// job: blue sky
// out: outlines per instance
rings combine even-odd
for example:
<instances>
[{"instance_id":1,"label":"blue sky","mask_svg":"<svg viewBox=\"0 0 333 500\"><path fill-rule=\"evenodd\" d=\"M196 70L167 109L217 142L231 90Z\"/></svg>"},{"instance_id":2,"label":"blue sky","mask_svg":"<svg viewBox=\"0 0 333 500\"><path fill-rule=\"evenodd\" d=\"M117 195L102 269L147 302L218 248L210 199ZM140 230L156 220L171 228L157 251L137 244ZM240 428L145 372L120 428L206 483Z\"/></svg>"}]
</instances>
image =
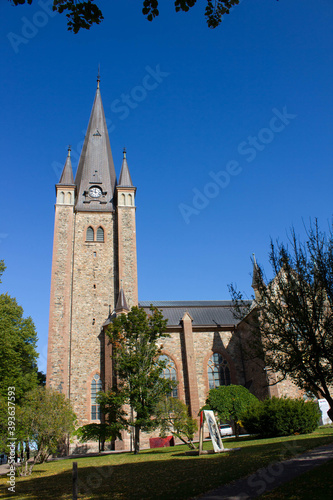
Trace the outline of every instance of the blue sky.
<instances>
[{"instance_id":1,"label":"blue sky","mask_svg":"<svg viewBox=\"0 0 333 500\"><path fill-rule=\"evenodd\" d=\"M48 14L48 0L34 1L32 6L14 7L4 0L0 4L2 62L1 93L2 129L1 138L0 257L7 265L0 291L14 296L35 322L39 336L40 368L45 371L54 214L55 188L65 159L68 143L72 145L73 163L76 167L96 88L97 67L101 65L101 90L115 165L119 176L123 146L127 148L127 155L133 181L137 188L137 227L139 294L140 300L221 300L230 298L227 285L233 282L250 297L252 251L269 275L268 254L270 237L286 241L286 232L293 224L300 237L304 235L303 223L316 216L325 230L332 215L332 171L333 5L331 0L317 0L315 9L311 0L243 0L216 30L207 29L203 15L205 2L201 0L189 13L175 13L171 0L160 0L160 17L150 24L141 13L141 1L99 1L105 18L101 25L76 35L66 31L65 16Z\"/></svg>"}]
</instances>

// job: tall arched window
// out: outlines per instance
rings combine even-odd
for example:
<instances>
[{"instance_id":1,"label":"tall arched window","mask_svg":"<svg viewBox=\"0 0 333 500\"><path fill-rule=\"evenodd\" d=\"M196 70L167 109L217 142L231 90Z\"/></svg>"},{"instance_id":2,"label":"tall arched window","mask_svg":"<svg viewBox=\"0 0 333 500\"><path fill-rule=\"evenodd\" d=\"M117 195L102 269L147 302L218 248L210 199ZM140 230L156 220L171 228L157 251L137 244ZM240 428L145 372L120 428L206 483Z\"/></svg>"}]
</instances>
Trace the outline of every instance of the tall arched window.
<instances>
[{"instance_id":1,"label":"tall arched window","mask_svg":"<svg viewBox=\"0 0 333 500\"><path fill-rule=\"evenodd\" d=\"M72 196L70 192L67 192L66 195L66 202L67 204L71 204L72 198Z\"/></svg>"},{"instance_id":2,"label":"tall arched window","mask_svg":"<svg viewBox=\"0 0 333 500\"><path fill-rule=\"evenodd\" d=\"M64 203L65 199L65 195L64 192L60 192L59 197L59 203Z\"/></svg>"},{"instance_id":3,"label":"tall arched window","mask_svg":"<svg viewBox=\"0 0 333 500\"><path fill-rule=\"evenodd\" d=\"M173 381L177 382L177 378L175 365L171 358L170 358L166 355L161 355L158 359L165 362L165 369L164 367L163 372L162 376L166 379L169 379ZM171 391L170 396L177 398L178 396L178 390L177 386Z\"/></svg>"},{"instance_id":4,"label":"tall arched window","mask_svg":"<svg viewBox=\"0 0 333 500\"><path fill-rule=\"evenodd\" d=\"M230 372L227 361L223 357L220 353L214 353L210 358L208 362L208 373L209 389L216 388L223 385L230 385L231 382L230 377Z\"/></svg>"},{"instance_id":5,"label":"tall arched window","mask_svg":"<svg viewBox=\"0 0 333 500\"><path fill-rule=\"evenodd\" d=\"M91 420L99 420L101 419L100 406L97 402L96 397L97 399L97 393L102 390L102 382L98 374L95 374L92 381L91 386Z\"/></svg>"},{"instance_id":6,"label":"tall arched window","mask_svg":"<svg viewBox=\"0 0 333 500\"><path fill-rule=\"evenodd\" d=\"M86 233L86 241L94 241L94 231L92 227L88 227Z\"/></svg>"},{"instance_id":7,"label":"tall arched window","mask_svg":"<svg viewBox=\"0 0 333 500\"><path fill-rule=\"evenodd\" d=\"M104 242L104 231L102 227L99 227L97 230L97 241L100 242Z\"/></svg>"}]
</instances>

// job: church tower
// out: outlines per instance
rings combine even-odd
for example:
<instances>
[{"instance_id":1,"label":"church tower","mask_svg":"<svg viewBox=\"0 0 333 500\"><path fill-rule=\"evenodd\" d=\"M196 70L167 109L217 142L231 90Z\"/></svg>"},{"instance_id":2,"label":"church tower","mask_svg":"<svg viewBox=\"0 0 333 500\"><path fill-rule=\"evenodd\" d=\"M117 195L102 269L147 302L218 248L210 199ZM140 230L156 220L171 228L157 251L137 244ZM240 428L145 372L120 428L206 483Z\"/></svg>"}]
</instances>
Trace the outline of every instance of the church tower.
<instances>
[{"instance_id":1,"label":"church tower","mask_svg":"<svg viewBox=\"0 0 333 500\"><path fill-rule=\"evenodd\" d=\"M118 187L98 80L97 89L74 182L69 150L60 182L56 186L55 225L51 285L47 376L47 385L65 394L71 401L80 425L99 421L99 410L95 396L97 391L107 388L103 379L104 351L104 337L102 328L110 313L116 309L117 303L124 301L129 309L138 302L135 215L135 193L128 167L125 152Z\"/></svg>"}]
</instances>

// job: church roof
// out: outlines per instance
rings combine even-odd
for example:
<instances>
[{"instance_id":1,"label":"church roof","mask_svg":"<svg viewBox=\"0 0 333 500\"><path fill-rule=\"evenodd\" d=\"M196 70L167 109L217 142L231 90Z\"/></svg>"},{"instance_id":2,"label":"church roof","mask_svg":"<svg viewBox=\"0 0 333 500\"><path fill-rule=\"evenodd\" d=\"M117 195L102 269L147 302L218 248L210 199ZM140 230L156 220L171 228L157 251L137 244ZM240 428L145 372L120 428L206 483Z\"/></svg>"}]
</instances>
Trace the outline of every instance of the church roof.
<instances>
[{"instance_id":1,"label":"church roof","mask_svg":"<svg viewBox=\"0 0 333 500\"><path fill-rule=\"evenodd\" d=\"M165 319L168 319L168 326L178 326L186 311L188 312L193 319L193 326L234 326L239 323L239 319L235 318L233 311L233 307L234 305L232 301L140 301L138 305L148 312L151 304L161 310Z\"/></svg>"},{"instance_id":2,"label":"church roof","mask_svg":"<svg viewBox=\"0 0 333 500\"><path fill-rule=\"evenodd\" d=\"M77 188L77 197L76 210L81 211L105 211L109 212L114 210L113 199L116 183L116 177L108 133L98 80L98 84L87 130L80 158L75 180ZM103 193L101 197L94 199L88 196L89 188L93 186L99 186Z\"/></svg>"},{"instance_id":3,"label":"church roof","mask_svg":"<svg viewBox=\"0 0 333 500\"><path fill-rule=\"evenodd\" d=\"M128 187L132 187L133 185L130 174L126 156L126 149L124 149L123 154L123 160L118 184L119 186Z\"/></svg>"},{"instance_id":4,"label":"church roof","mask_svg":"<svg viewBox=\"0 0 333 500\"><path fill-rule=\"evenodd\" d=\"M128 306L126 301L125 294L122 287L121 288L118 297L118 298L115 310L116 312L120 310L129 310Z\"/></svg>"},{"instance_id":5,"label":"church roof","mask_svg":"<svg viewBox=\"0 0 333 500\"><path fill-rule=\"evenodd\" d=\"M74 180L72 167L70 153L71 150L69 146L68 151L68 156L67 156L63 171L60 179L59 184L64 185L74 185Z\"/></svg>"},{"instance_id":6,"label":"church roof","mask_svg":"<svg viewBox=\"0 0 333 500\"><path fill-rule=\"evenodd\" d=\"M258 289L258 287L262 278L261 279L260 271L258 265L256 261L255 255L253 252L253 268L252 281L252 285L251 285L254 290L257 289Z\"/></svg>"}]
</instances>

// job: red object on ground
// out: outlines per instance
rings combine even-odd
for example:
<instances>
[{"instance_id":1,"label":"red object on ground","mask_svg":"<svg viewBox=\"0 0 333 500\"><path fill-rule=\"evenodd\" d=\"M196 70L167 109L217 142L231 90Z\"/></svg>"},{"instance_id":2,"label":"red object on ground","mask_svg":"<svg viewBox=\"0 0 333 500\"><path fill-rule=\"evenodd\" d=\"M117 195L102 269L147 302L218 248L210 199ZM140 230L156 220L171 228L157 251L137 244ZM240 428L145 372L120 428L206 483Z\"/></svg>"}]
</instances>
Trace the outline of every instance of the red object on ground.
<instances>
[{"instance_id":1,"label":"red object on ground","mask_svg":"<svg viewBox=\"0 0 333 500\"><path fill-rule=\"evenodd\" d=\"M156 448L161 447L174 446L174 437L172 436L168 436L164 438L150 438L149 440L150 444L150 448Z\"/></svg>"}]
</instances>

